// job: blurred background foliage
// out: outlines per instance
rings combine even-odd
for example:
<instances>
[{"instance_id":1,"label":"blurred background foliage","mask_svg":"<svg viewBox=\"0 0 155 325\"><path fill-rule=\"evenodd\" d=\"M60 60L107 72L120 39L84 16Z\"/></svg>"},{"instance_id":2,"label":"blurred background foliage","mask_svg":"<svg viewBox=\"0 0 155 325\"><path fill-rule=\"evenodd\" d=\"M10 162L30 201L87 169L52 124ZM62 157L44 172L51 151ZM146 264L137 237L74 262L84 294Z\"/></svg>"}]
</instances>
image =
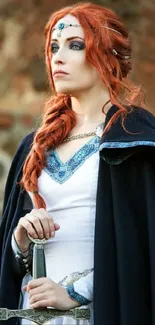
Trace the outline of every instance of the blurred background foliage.
<instances>
[{"instance_id":1,"label":"blurred background foliage","mask_svg":"<svg viewBox=\"0 0 155 325\"><path fill-rule=\"evenodd\" d=\"M23 136L38 126L44 103L50 92L49 88L44 60L44 27L48 19L52 12L64 6L78 2L70 0L61 0L57 1L51 0L0 0L0 135L1 139L0 146L0 203L2 200L3 190L11 160L19 142ZM147 103L154 114L155 112L155 18L155 0L100 0L96 1L91 1L113 9L123 19L131 35L133 47L133 70L131 74L131 79L144 88L147 96Z\"/></svg>"}]
</instances>

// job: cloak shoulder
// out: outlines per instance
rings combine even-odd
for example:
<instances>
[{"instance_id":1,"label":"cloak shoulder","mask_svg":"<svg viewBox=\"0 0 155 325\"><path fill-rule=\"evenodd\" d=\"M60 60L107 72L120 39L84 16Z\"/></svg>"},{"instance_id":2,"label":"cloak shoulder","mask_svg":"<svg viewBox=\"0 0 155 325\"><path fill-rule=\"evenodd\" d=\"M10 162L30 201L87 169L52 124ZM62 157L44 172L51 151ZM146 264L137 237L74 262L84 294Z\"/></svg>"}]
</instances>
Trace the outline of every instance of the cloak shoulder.
<instances>
[{"instance_id":1,"label":"cloak shoulder","mask_svg":"<svg viewBox=\"0 0 155 325\"><path fill-rule=\"evenodd\" d=\"M111 127L109 131L101 138L99 152L100 150L100 156L107 162L111 164L118 164L140 150L145 150L146 147L155 147L155 117L148 111L142 108L134 106L132 110L127 115L124 122L124 127L123 129L120 116L117 120ZM117 106L113 105L107 114L105 124L106 126L110 119L118 110Z\"/></svg>"}]
</instances>

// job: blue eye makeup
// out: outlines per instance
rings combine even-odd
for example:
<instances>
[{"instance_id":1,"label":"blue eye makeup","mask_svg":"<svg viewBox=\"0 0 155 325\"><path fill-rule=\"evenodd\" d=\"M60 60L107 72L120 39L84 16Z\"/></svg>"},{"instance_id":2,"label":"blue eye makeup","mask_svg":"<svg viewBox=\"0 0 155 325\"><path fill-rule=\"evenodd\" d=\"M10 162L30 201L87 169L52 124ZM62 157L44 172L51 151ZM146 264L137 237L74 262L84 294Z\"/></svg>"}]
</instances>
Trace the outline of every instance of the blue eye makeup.
<instances>
[{"instance_id":1,"label":"blue eye makeup","mask_svg":"<svg viewBox=\"0 0 155 325\"><path fill-rule=\"evenodd\" d=\"M85 47L85 43L81 41L72 41L70 44L69 48L75 50L83 50Z\"/></svg>"},{"instance_id":2,"label":"blue eye makeup","mask_svg":"<svg viewBox=\"0 0 155 325\"><path fill-rule=\"evenodd\" d=\"M51 51L52 53L56 53L58 51L59 47L57 43L52 43L51 46Z\"/></svg>"},{"instance_id":3,"label":"blue eye makeup","mask_svg":"<svg viewBox=\"0 0 155 325\"><path fill-rule=\"evenodd\" d=\"M82 41L71 41L69 44L69 49L74 50L83 50L85 47L85 43ZM53 42L52 44L51 42L51 51L53 54L57 52L59 50L59 46L57 42Z\"/></svg>"}]
</instances>

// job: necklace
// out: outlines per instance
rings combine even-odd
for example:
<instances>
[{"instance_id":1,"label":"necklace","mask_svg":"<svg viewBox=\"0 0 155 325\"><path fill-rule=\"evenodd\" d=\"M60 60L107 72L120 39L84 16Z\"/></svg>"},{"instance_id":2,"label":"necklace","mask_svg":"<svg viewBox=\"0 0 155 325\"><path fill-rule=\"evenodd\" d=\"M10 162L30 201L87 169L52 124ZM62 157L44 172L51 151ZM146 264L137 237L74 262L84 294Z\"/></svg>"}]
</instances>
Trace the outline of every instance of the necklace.
<instances>
[{"instance_id":1,"label":"necklace","mask_svg":"<svg viewBox=\"0 0 155 325\"><path fill-rule=\"evenodd\" d=\"M71 141L76 139L89 137L92 136L96 136L101 137L103 130L104 126L104 122L103 122L97 126L95 131L93 132L85 133L77 135L71 136L68 137L63 140L62 143Z\"/></svg>"},{"instance_id":2,"label":"necklace","mask_svg":"<svg viewBox=\"0 0 155 325\"><path fill-rule=\"evenodd\" d=\"M91 136L95 136L96 134L96 132L88 132L90 133L86 133L73 136L68 137L64 139L62 143L71 141L76 139L90 137Z\"/></svg>"}]
</instances>

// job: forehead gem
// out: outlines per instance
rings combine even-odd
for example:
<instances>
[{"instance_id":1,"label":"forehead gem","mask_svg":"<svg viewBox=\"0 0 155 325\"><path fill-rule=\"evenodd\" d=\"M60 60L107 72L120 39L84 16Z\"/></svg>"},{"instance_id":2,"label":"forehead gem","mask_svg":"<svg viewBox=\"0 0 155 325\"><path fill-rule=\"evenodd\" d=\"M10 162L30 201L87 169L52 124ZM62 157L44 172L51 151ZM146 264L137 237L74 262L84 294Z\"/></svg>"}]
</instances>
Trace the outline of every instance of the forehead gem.
<instances>
[{"instance_id":1,"label":"forehead gem","mask_svg":"<svg viewBox=\"0 0 155 325\"><path fill-rule=\"evenodd\" d=\"M65 25L64 23L59 23L58 28L60 30L64 29Z\"/></svg>"}]
</instances>

